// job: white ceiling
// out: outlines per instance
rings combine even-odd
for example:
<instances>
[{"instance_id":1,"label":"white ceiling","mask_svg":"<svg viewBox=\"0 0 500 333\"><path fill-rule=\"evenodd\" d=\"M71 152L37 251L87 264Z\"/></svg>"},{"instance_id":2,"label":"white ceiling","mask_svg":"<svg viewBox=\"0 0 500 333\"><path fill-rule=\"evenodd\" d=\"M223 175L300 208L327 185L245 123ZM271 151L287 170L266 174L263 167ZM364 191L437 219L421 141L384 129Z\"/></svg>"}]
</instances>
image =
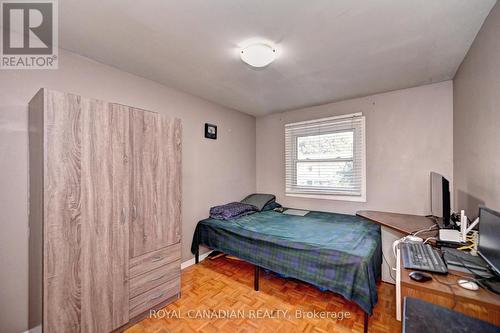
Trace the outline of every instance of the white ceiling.
<instances>
[{"instance_id":1,"label":"white ceiling","mask_svg":"<svg viewBox=\"0 0 500 333\"><path fill-rule=\"evenodd\" d=\"M60 44L63 48L234 109L255 115L259 115L451 79L455 73L487 15L496 1L491 0L290 0L86 0L60 0ZM279 47L279 58L264 70L253 70L240 61L238 54L238 44L256 36L276 42Z\"/></svg>"}]
</instances>

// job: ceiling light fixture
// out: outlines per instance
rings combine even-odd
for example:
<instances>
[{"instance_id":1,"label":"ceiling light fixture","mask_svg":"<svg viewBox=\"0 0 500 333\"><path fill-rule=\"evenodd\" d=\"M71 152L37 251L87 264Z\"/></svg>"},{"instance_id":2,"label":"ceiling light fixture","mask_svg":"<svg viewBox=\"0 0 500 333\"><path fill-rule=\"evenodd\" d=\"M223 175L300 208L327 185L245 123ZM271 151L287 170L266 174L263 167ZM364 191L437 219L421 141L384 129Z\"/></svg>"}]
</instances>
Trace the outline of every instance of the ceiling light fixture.
<instances>
[{"instance_id":1,"label":"ceiling light fixture","mask_svg":"<svg viewBox=\"0 0 500 333\"><path fill-rule=\"evenodd\" d=\"M242 61L251 66L257 68L262 68L267 66L275 60L277 55L276 48L272 46L265 43L260 42L258 43L251 44L245 47L240 50L240 56Z\"/></svg>"}]
</instances>

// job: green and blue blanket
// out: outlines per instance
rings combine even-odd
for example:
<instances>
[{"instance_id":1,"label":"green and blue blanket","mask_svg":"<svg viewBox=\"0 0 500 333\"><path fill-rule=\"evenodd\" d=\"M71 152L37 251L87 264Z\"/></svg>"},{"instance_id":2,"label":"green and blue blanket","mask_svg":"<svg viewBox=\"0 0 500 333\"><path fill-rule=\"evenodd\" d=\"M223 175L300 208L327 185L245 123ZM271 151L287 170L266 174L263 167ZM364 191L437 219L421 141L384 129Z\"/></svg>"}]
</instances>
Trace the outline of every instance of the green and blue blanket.
<instances>
[{"instance_id":1,"label":"green and blue blanket","mask_svg":"<svg viewBox=\"0 0 500 333\"><path fill-rule=\"evenodd\" d=\"M231 220L206 219L199 222L195 231L191 250L194 254L201 245L232 255L285 276L301 280L336 293L356 303L367 313L371 314L377 299L376 281L380 278L382 257L380 226L360 217L349 215L321 212L311 212L304 216L285 215L274 211L264 211Z\"/></svg>"}]
</instances>

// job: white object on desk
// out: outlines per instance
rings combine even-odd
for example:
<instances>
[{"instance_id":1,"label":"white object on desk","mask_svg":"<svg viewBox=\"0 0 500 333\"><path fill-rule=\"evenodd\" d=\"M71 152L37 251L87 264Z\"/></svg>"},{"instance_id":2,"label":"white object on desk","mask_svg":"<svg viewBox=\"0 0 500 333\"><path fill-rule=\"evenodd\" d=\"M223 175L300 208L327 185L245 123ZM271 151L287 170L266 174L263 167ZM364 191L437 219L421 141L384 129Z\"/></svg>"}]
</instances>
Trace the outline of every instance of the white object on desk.
<instances>
[{"instance_id":1,"label":"white object on desk","mask_svg":"<svg viewBox=\"0 0 500 333\"><path fill-rule=\"evenodd\" d=\"M399 245L404 242L409 243L419 243L424 241L423 239L417 236L412 235L408 235L393 242L392 248L393 250L394 256L396 256L396 249L399 249Z\"/></svg>"},{"instance_id":2,"label":"white object on desk","mask_svg":"<svg viewBox=\"0 0 500 333\"><path fill-rule=\"evenodd\" d=\"M478 217L469 227L468 223L468 219L465 213L462 209L461 214L460 231L456 230L448 229L439 229L439 240L447 242L458 243L467 243L467 234L480 222Z\"/></svg>"},{"instance_id":3,"label":"white object on desk","mask_svg":"<svg viewBox=\"0 0 500 333\"><path fill-rule=\"evenodd\" d=\"M420 237L411 235L407 235L409 236L404 237L404 241L407 242L413 242L417 243L425 241Z\"/></svg>"},{"instance_id":4,"label":"white object on desk","mask_svg":"<svg viewBox=\"0 0 500 333\"><path fill-rule=\"evenodd\" d=\"M461 229L462 241L465 242L467 241L467 235L479 222L479 217L475 219L475 220L469 227L468 224L468 220L466 216L463 217L465 217L465 221L461 223Z\"/></svg>"},{"instance_id":5,"label":"white object on desk","mask_svg":"<svg viewBox=\"0 0 500 333\"><path fill-rule=\"evenodd\" d=\"M396 319L401 322L401 277L400 250L398 246L396 249Z\"/></svg>"},{"instance_id":6,"label":"white object on desk","mask_svg":"<svg viewBox=\"0 0 500 333\"><path fill-rule=\"evenodd\" d=\"M463 210L461 210L460 227L460 229L461 241L465 243L466 241L466 233L467 225L468 219L467 221L467 216L465 216L465 211Z\"/></svg>"},{"instance_id":7,"label":"white object on desk","mask_svg":"<svg viewBox=\"0 0 500 333\"><path fill-rule=\"evenodd\" d=\"M458 285L463 288L469 290L473 291L477 291L479 288L479 287L475 282L463 279L459 279L461 280L458 280Z\"/></svg>"},{"instance_id":8,"label":"white object on desk","mask_svg":"<svg viewBox=\"0 0 500 333\"><path fill-rule=\"evenodd\" d=\"M439 240L442 241L454 243L461 243L462 241L462 236L461 232L457 230L447 229L440 229L439 232Z\"/></svg>"}]
</instances>

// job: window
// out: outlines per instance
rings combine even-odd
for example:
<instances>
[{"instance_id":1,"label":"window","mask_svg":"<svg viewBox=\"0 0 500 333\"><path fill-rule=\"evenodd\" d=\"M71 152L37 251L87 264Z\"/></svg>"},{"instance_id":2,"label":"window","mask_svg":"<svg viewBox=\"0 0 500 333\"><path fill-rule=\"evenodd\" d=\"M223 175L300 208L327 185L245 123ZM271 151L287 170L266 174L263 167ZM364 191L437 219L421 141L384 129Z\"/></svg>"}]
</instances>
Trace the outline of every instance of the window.
<instances>
[{"instance_id":1,"label":"window","mask_svg":"<svg viewBox=\"0 0 500 333\"><path fill-rule=\"evenodd\" d=\"M297 123L285 124L286 181L286 195L297 196L354 201L366 201L365 152L365 118L361 113L353 114Z\"/></svg>"}]
</instances>

